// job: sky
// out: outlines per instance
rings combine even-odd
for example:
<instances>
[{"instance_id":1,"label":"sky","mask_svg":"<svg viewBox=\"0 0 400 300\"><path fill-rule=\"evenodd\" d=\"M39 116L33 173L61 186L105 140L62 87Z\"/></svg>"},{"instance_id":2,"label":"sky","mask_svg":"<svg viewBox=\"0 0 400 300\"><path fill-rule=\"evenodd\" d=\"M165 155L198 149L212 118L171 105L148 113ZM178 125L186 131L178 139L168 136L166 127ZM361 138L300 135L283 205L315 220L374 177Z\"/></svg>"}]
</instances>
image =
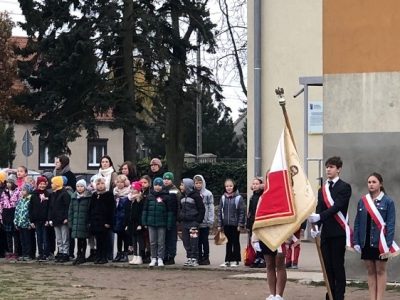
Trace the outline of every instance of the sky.
<instances>
[{"instance_id":1,"label":"sky","mask_svg":"<svg viewBox=\"0 0 400 300\"><path fill-rule=\"evenodd\" d=\"M217 81L221 84L223 91L223 95L225 98L224 103L231 108L232 112L231 116L234 121L239 117L239 109L245 106L242 101L246 99L242 91L238 80L232 73L227 73L222 70L215 68ZM15 23L25 21L20 9L18 0L0 0L0 5L1 11L7 11ZM218 24L220 22L221 16L217 2L219 0L210 0L209 5L211 17L212 21ZM204 51L202 51L201 58L202 62L211 67L214 66L215 55L213 58ZM16 26L13 30L13 36L26 36L26 34L20 27ZM244 67L244 72L246 72L246 67Z\"/></svg>"}]
</instances>

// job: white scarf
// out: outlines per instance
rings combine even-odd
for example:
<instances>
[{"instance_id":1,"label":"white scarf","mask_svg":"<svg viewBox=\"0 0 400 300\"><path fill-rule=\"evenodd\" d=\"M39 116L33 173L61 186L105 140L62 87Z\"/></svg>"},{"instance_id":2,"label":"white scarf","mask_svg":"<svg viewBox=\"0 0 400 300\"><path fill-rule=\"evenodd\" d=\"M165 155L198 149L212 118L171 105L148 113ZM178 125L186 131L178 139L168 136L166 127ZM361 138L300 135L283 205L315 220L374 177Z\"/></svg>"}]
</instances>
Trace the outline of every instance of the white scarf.
<instances>
[{"instance_id":1,"label":"white scarf","mask_svg":"<svg viewBox=\"0 0 400 300\"><path fill-rule=\"evenodd\" d=\"M112 173L116 171L114 169L112 166L106 169L99 169L99 176L103 177L105 180L106 190L109 191L111 186L111 181Z\"/></svg>"}]
</instances>

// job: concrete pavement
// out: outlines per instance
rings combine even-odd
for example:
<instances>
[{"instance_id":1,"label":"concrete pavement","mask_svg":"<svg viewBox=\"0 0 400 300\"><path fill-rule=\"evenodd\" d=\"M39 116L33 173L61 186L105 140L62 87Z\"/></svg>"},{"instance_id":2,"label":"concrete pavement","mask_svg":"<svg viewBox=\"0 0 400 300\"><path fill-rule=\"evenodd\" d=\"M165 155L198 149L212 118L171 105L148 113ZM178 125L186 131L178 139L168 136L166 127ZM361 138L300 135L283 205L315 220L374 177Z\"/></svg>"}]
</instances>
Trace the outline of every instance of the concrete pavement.
<instances>
[{"instance_id":1,"label":"concrete pavement","mask_svg":"<svg viewBox=\"0 0 400 300\"><path fill-rule=\"evenodd\" d=\"M294 270L289 268L287 272L288 279L291 280L306 282L319 282L323 281L323 276L320 265L317 251L315 243L307 241L303 241L301 244L301 248L298 269ZM210 235L210 266L200 266L196 268L209 269L230 270L238 272L242 272L242 274L236 274L231 276L238 278L267 279L265 269L254 268L250 268L243 265L242 261L239 267L229 268L218 266L225 261L225 245L221 246L218 246L214 244L213 236ZM186 261L186 253L181 240L178 237L177 255L175 259L175 267L182 267L184 262ZM241 242L241 251L243 252L247 244L247 234L241 234L240 238Z\"/></svg>"}]
</instances>

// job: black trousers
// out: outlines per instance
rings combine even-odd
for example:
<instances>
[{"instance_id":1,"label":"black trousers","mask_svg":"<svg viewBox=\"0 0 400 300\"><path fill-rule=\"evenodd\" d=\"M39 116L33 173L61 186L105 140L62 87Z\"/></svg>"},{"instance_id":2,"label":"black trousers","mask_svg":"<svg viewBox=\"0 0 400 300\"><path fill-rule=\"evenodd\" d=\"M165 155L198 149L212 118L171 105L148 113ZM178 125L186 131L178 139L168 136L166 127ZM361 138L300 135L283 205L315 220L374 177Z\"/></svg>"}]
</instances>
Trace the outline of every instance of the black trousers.
<instances>
[{"instance_id":1,"label":"black trousers","mask_svg":"<svg viewBox=\"0 0 400 300\"><path fill-rule=\"evenodd\" d=\"M228 240L227 244L226 245L226 252L225 261L228 262L240 262L241 260L240 239L239 241L240 233L237 229L237 226L226 225L225 227L224 225L224 232Z\"/></svg>"},{"instance_id":2,"label":"black trousers","mask_svg":"<svg viewBox=\"0 0 400 300\"><path fill-rule=\"evenodd\" d=\"M77 253L77 257L80 258L85 258L86 253L87 243L86 238L77 238L77 248L78 246Z\"/></svg>"},{"instance_id":3,"label":"black trousers","mask_svg":"<svg viewBox=\"0 0 400 300\"><path fill-rule=\"evenodd\" d=\"M344 265L345 258L346 242L346 237L336 237L332 238L321 239L321 249L324 262L330 286L333 297L334 300L343 300L344 298L346 282L346 277ZM326 299L329 299L327 295L326 294Z\"/></svg>"},{"instance_id":4,"label":"black trousers","mask_svg":"<svg viewBox=\"0 0 400 300\"><path fill-rule=\"evenodd\" d=\"M108 252L110 235L110 230L105 230L101 232L96 232L95 235L97 246L97 253L96 251L97 259L100 260L107 260L108 256Z\"/></svg>"}]
</instances>

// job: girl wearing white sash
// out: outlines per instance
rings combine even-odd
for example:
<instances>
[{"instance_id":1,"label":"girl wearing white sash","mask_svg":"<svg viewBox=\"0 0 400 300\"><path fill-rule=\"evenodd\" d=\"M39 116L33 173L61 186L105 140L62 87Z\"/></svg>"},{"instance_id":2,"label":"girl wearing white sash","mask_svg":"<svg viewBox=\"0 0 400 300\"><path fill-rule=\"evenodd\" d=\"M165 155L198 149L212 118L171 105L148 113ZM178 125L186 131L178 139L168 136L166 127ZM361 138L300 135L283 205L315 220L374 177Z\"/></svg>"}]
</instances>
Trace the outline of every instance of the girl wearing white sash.
<instances>
[{"instance_id":1,"label":"girl wearing white sash","mask_svg":"<svg viewBox=\"0 0 400 300\"><path fill-rule=\"evenodd\" d=\"M377 300L383 299L384 292L386 287L387 275L386 268L388 257L397 255L399 250L395 242L393 241L395 228L395 210L394 201L386 195L383 186L383 180L381 175L374 172L368 178L368 189L369 193L361 198L358 203L356 216L354 226L354 249L361 254L361 259L365 261L368 274L368 283L370 299Z\"/></svg>"}]
</instances>

